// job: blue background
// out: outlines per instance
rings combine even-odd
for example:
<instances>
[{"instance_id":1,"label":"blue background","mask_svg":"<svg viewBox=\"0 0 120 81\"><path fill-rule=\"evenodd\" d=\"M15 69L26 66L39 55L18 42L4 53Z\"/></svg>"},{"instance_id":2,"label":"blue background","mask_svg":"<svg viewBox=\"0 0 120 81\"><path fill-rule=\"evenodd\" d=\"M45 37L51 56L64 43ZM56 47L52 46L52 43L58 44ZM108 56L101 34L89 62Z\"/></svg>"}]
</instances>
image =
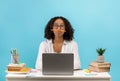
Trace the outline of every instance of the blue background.
<instances>
[{"instance_id":1,"label":"blue background","mask_svg":"<svg viewBox=\"0 0 120 81\"><path fill-rule=\"evenodd\" d=\"M120 52L120 22L120 0L0 0L0 56L0 81L5 81L5 77L6 73L5 74L6 67L10 62L10 49L13 48L17 48L20 56L20 61L26 63L27 67L35 68L35 63L38 51L39 43L44 40L44 29L49 19L55 16L63 16L67 18L71 23L74 29L75 29L75 33L74 36L76 41L78 42L79 48L80 57L82 66L83 69L87 69L91 61L96 60L97 54L96 49L100 47L105 48L107 49L105 53L105 61L107 61L111 63L112 64L111 68L110 73L112 77L112 81L120 81L119 75L120 71L119 70L120 66L119 62L120 60L119 56Z\"/></svg>"}]
</instances>

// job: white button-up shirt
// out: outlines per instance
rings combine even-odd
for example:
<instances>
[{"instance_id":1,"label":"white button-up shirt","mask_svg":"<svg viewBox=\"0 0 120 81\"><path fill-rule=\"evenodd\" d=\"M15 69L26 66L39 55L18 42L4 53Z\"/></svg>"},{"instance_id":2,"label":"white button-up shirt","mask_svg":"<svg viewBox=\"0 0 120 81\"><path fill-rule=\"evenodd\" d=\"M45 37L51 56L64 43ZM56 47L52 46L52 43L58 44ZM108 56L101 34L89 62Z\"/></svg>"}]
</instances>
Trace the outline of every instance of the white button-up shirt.
<instances>
[{"instance_id":1,"label":"white button-up shirt","mask_svg":"<svg viewBox=\"0 0 120 81\"><path fill-rule=\"evenodd\" d=\"M80 69L80 65L81 67L80 62L78 50L78 46L76 42L72 40L73 41L64 41L62 48L61 53L73 53L74 55L74 69ZM52 40L46 40L42 42L41 43L39 47L38 56L36 62L36 69L42 69L42 54L45 53L55 53L53 47L53 45Z\"/></svg>"}]
</instances>

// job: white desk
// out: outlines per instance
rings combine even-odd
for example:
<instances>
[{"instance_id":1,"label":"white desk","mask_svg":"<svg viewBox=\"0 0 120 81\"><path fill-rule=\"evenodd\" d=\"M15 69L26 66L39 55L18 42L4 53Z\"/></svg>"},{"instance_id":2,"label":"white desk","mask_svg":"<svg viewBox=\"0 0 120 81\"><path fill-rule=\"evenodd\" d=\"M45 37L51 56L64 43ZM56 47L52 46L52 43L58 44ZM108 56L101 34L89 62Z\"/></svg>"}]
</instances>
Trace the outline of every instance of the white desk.
<instances>
[{"instance_id":1,"label":"white desk","mask_svg":"<svg viewBox=\"0 0 120 81\"><path fill-rule=\"evenodd\" d=\"M98 73L95 72L87 73L82 70L77 70L79 71L74 71L74 75L42 75L42 73L41 72L37 73L23 74L7 74L6 77L6 81L111 81L111 75L110 77L109 73L106 72Z\"/></svg>"}]
</instances>

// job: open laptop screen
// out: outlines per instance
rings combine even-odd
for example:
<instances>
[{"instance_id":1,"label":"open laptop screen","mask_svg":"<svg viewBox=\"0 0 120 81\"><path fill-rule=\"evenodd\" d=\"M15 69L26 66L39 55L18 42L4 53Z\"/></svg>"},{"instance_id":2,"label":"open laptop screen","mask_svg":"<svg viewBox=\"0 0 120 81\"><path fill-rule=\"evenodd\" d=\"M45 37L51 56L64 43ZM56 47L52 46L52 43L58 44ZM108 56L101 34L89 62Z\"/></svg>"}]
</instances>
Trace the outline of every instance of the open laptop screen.
<instances>
[{"instance_id":1,"label":"open laptop screen","mask_svg":"<svg viewBox=\"0 0 120 81\"><path fill-rule=\"evenodd\" d=\"M74 55L71 53L59 53L61 54L53 53L44 53L42 56L42 65L43 63L42 68L43 68L42 71L44 75L49 75L53 74L58 75L60 74L63 75L61 74L66 75L72 75L73 74L74 60Z\"/></svg>"}]
</instances>

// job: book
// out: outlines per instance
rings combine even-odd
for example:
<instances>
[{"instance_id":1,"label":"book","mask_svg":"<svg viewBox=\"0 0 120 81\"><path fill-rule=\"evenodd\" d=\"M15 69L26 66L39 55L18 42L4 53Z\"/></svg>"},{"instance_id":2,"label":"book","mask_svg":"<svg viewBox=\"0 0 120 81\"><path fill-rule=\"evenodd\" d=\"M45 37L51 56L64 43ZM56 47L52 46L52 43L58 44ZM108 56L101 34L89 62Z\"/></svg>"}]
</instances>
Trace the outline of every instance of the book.
<instances>
[{"instance_id":1,"label":"book","mask_svg":"<svg viewBox=\"0 0 120 81\"><path fill-rule=\"evenodd\" d=\"M91 62L90 65L97 67L110 67L112 65L108 62L104 62L102 63L95 61Z\"/></svg>"},{"instance_id":2,"label":"book","mask_svg":"<svg viewBox=\"0 0 120 81\"><path fill-rule=\"evenodd\" d=\"M110 71L110 67L97 67L90 65L89 68L89 70L97 72L109 72Z\"/></svg>"},{"instance_id":3,"label":"book","mask_svg":"<svg viewBox=\"0 0 120 81\"><path fill-rule=\"evenodd\" d=\"M25 63L21 63L23 64L11 64L7 65L7 70L10 71L19 71L25 67L26 66Z\"/></svg>"},{"instance_id":4,"label":"book","mask_svg":"<svg viewBox=\"0 0 120 81\"><path fill-rule=\"evenodd\" d=\"M23 69L22 67L22 69L18 71L14 70L10 71L6 70L7 73L13 73L17 74L15 73L21 74L25 74L31 71L31 68L24 67Z\"/></svg>"}]
</instances>

